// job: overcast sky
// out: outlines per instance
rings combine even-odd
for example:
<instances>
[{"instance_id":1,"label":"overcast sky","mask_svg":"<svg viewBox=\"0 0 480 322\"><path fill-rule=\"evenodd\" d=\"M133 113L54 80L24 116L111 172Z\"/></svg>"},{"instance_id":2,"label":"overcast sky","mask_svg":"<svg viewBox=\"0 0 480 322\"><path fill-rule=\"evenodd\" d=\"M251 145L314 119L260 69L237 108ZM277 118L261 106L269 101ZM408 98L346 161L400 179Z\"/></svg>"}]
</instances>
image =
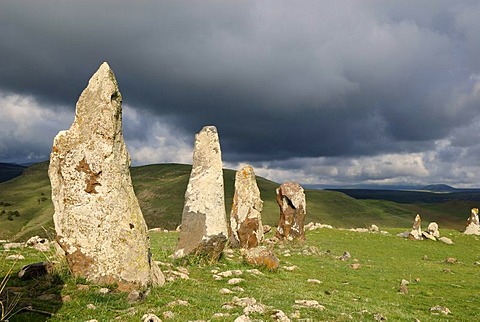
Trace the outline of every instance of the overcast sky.
<instances>
[{"instance_id":1,"label":"overcast sky","mask_svg":"<svg viewBox=\"0 0 480 322\"><path fill-rule=\"evenodd\" d=\"M252 163L257 174L279 182L295 179L303 184L387 184L391 185L445 183L460 187L480 187L480 1L429 0L367 1L280 1L180 1L105 1L1 0L0 5L0 161L23 163L48 159L54 135L72 124L76 101L92 75L105 60L115 72L123 98L123 116L124 134L134 165L171 162L191 163L194 135L205 125L215 125L219 132L225 166L235 169L242 163Z\"/></svg>"}]
</instances>

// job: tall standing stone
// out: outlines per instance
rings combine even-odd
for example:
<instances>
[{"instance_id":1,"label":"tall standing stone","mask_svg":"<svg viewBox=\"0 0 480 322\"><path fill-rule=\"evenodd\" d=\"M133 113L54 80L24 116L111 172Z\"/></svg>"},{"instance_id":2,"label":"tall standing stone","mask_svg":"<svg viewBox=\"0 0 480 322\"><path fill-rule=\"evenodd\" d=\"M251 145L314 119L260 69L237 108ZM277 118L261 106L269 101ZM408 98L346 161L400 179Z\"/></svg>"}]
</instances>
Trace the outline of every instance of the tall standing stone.
<instances>
[{"instance_id":1,"label":"tall standing stone","mask_svg":"<svg viewBox=\"0 0 480 322\"><path fill-rule=\"evenodd\" d=\"M163 275L151 257L147 227L133 189L130 174L130 158L123 139L121 109L122 98L113 72L107 63L103 63L89 81L87 88L83 91L77 103L75 119L69 130L59 132L54 141L50 158L49 173L52 189L52 200L55 208L54 219L57 241L65 253L71 272L76 276L81 276L94 283L105 284L117 283L120 288L128 289L152 284L157 285L164 283Z\"/></svg>"},{"instance_id":2,"label":"tall standing stone","mask_svg":"<svg viewBox=\"0 0 480 322\"><path fill-rule=\"evenodd\" d=\"M230 227L231 231L230 238L230 243L232 247L250 248L258 246L263 240L264 236L261 218L261 212L263 208L263 202L260 197L260 191L257 185L254 170L250 165L246 165L236 172L235 181L235 188L230 219Z\"/></svg>"},{"instance_id":3,"label":"tall standing stone","mask_svg":"<svg viewBox=\"0 0 480 322\"><path fill-rule=\"evenodd\" d=\"M472 235L480 235L480 226L478 214L478 208L472 208L471 210L471 214L467 221L466 229L464 233L467 234Z\"/></svg>"},{"instance_id":4,"label":"tall standing stone","mask_svg":"<svg viewBox=\"0 0 480 322\"><path fill-rule=\"evenodd\" d=\"M292 182L286 182L276 189L276 200L280 209L280 218L276 233L276 237L282 239L287 239L289 240L296 239L305 240L304 228L304 224L306 212L306 202L304 190L298 183Z\"/></svg>"},{"instance_id":5,"label":"tall standing stone","mask_svg":"<svg viewBox=\"0 0 480 322\"><path fill-rule=\"evenodd\" d=\"M191 254L205 255L209 260L216 260L223 250L226 243L228 235L224 195L223 167L219 140L217 129L213 126L205 126L195 137L192 169L186 192L179 239L174 256L178 258Z\"/></svg>"},{"instance_id":6,"label":"tall standing stone","mask_svg":"<svg viewBox=\"0 0 480 322\"><path fill-rule=\"evenodd\" d=\"M420 240L422 239L421 222L421 218L419 214L417 214L415 218L413 226L411 231L409 235L409 239L416 240Z\"/></svg>"}]
</instances>

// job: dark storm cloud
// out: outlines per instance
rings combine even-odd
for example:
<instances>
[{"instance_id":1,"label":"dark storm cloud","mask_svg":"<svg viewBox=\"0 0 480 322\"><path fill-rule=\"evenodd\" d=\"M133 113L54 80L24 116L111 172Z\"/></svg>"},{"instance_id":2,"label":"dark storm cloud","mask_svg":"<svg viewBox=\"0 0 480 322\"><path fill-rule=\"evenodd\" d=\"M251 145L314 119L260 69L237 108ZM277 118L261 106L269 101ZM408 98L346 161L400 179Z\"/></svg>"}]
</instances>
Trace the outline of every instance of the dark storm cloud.
<instances>
[{"instance_id":1,"label":"dark storm cloud","mask_svg":"<svg viewBox=\"0 0 480 322\"><path fill-rule=\"evenodd\" d=\"M478 111L479 97L474 92L476 81L472 76L480 74L479 52L480 6L478 1L302 1L139 1L13 1L0 2L0 89L6 92L32 95L45 104L73 106L88 79L103 60L107 60L115 71L125 103L167 120L186 135L191 135L208 123L219 127L225 159L229 161L249 160L253 161L286 160L293 157L364 156L401 152L415 153L432 147L434 141L445 138L455 129L473 122ZM149 138L141 126L136 132L125 126L132 139Z\"/></svg>"}]
</instances>

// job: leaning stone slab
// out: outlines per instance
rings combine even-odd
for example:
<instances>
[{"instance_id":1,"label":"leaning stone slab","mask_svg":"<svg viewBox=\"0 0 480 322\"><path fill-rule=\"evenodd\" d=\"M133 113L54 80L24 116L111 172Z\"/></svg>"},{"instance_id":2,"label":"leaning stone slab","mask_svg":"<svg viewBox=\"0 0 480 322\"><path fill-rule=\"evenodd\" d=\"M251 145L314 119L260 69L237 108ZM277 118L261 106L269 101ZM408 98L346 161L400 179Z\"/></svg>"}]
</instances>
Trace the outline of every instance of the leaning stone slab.
<instances>
[{"instance_id":1,"label":"leaning stone slab","mask_svg":"<svg viewBox=\"0 0 480 322\"><path fill-rule=\"evenodd\" d=\"M228 235L224 197L223 167L219 140L217 129L213 126L205 126L195 137L192 169L186 192L179 238L174 257L180 258L186 255L196 255L204 257L210 260L216 260L221 254L225 246Z\"/></svg>"},{"instance_id":2,"label":"leaning stone slab","mask_svg":"<svg viewBox=\"0 0 480 322\"><path fill-rule=\"evenodd\" d=\"M57 235L56 239L66 255L66 260L73 275L83 277L92 282L99 284L108 284L117 283L120 289L126 289L153 284L158 285L164 283L163 275L151 256L146 224L133 189L130 174L130 157L124 142L122 131L122 98L113 72L107 63L103 63L89 81L87 88L83 91L77 103L75 119L69 130L59 132L54 141L50 158L49 173L52 189L52 199L55 209L54 222Z\"/></svg>"},{"instance_id":3,"label":"leaning stone slab","mask_svg":"<svg viewBox=\"0 0 480 322\"><path fill-rule=\"evenodd\" d=\"M233 247L250 248L258 246L263 240L264 236L264 231L262 226L261 213L263 206L263 202L260 197L260 191L257 185L254 170L250 165L246 165L236 172L235 183L235 190L230 218L230 227L231 231L230 238L230 245Z\"/></svg>"},{"instance_id":4,"label":"leaning stone slab","mask_svg":"<svg viewBox=\"0 0 480 322\"><path fill-rule=\"evenodd\" d=\"M280 209L280 217L275 236L280 239L287 239L289 240L296 239L305 240L304 228L304 224L306 212L306 201L303 188L297 183L293 182L286 182L276 189L276 200Z\"/></svg>"}]
</instances>

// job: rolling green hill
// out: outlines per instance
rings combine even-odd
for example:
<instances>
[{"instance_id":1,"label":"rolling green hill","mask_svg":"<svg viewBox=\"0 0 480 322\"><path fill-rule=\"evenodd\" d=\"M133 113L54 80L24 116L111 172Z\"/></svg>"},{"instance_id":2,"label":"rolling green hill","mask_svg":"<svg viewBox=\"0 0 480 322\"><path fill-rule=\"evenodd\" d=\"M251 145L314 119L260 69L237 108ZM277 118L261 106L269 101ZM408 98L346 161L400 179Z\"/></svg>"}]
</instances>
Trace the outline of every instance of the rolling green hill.
<instances>
[{"instance_id":1,"label":"rolling green hill","mask_svg":"<svg viewBox=\"0 0 480 322\"><path fill-rule=\"evenodd\" d=\"M319 222L345 228L360 227L368 227L373 223L381 227L410 227L416 213L420 213L424 222L437 221L441 227L457 229L462 229L472 207L477 206L476 202L468 200L451 200L446 202L428 203L418 201L411 204L401 203L385 200L359 200L337 191L317 190L306 190L307 206L307 215L306 222ZM47 175L48 163L44 162L29 167L19 176L6 182L0 183L0 239L23 240L35 234L46 236L48 229L53 236L52 226L53 206L51 202L51 194L50 183ZM131 174L134 187L147 224L149 228L158 227L173 230L180 224L186 187L191 169L191 165L173 164L158 164L131 168ZM279 184L257 176L257 181L264 204L262 215L264 224L275 226L279 217L279 211L275 199L275 190ZM225 200L228 216L233 196L235 171L225 169L224 173L225 187Z\"/></svg>"}]
</instances>

